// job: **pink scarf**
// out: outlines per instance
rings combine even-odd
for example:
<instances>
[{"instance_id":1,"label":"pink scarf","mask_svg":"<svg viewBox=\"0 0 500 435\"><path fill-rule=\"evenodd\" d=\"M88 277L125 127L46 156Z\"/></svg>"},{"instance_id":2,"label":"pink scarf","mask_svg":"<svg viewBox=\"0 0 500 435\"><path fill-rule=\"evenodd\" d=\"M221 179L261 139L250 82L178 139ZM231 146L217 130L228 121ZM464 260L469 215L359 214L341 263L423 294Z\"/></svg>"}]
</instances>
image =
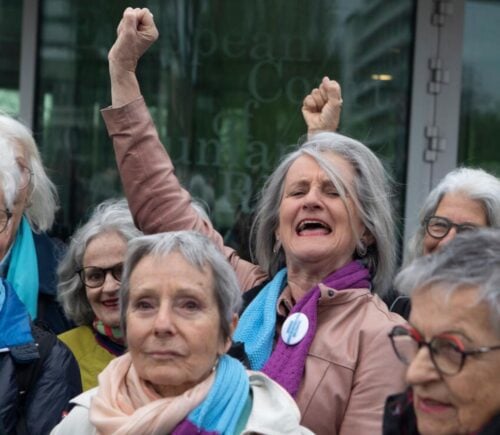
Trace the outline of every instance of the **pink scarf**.
<instances>
[{"instance_id":1,"label":"pink scarf","mask_svg":"<svg viewBox=\"0 0 500 435\"><path fill-rule=\"evenodd\" d=\"M91 422L96 428L98 435L123 435L127 434L142 435L163 435L170 432L195 408L204 400L211 387L214 380L213 373L205 380L179 396L164 398L159 395L148 382L140 379L132 363L131 356L127 353L122 356L113 360L99 376L99 386L97 394L92 399L89 416Z\"/></svg>"}]
</instances>

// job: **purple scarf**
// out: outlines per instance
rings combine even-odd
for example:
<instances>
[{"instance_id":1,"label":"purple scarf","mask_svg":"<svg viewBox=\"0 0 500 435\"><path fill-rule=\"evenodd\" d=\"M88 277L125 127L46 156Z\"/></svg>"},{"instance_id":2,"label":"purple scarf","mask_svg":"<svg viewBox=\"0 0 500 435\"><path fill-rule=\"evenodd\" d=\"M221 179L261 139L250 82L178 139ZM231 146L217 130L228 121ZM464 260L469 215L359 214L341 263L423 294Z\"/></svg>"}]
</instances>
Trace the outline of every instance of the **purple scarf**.
<instances>
[{"instance_id":1,"label":"purple scarf","mask_svg":"<svg viewBox=\"0 0 500 435\"><path fill-rule=\"evenodd\" d=\"M295 305L289 315L300 312L306 315L309 321L309 327L305 336L300 342L294 345L287 345L280 336L273 352L263 368L263 372L283 386L295 398L300 385L304 371L306 358L317 329L317 305L321 292L318 284L299 300ZM321 283L328 287L338 290L354 288L370 288L370 272L359 261L353 261L329 275Z\"/></svg>"}]
</instances>

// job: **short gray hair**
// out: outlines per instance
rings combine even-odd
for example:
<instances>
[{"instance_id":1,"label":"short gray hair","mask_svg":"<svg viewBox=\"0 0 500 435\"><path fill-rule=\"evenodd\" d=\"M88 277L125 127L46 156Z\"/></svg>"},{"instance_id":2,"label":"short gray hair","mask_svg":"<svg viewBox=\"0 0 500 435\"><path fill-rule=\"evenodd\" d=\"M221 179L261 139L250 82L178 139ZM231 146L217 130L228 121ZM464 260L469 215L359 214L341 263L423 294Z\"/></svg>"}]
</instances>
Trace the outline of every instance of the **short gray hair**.
<instances>
[{"instance_id":1,"label":"short gray hair","mask_svg":"<svg viewBox=\"0 0 500 435\"><path fill-rule=\"evenodd\" d=\"M4 195L5 207L12 211L21 179L21 172L19 167L16 162L14 152L5 142L6 142L4 138L0 136L0 189ZM0 203L0 207L4 207L4 205Z\"/></svg>"},{"instance_id":2,"label":"short gray hair","mask_svg":"<svg viewBox=\"0 0 500 435\"><path fill-rule=\"evenodd\" d=\"M238 314L242 304L242 300L237 279L234 271L224 256L212 242L202 234L192 231L178 231L139 237L130 242L125 263L120 296L121 325L125 333L126 328L126 313L129 301L130 287L130 278L133 271L140 261L147 256L164 257L172 253L179 253L190 264L200 270L208 266L213 275L214 285L214 293L221 321L220 331L223 338L228 339L231 335L231 324L234 314ZM165 268L169 268L169 264L165 262Z\"/></svg>"},{"instance_id":3,"label":"short gray hair","mask_svg":"<svg viewBox=\"0 0 500 435\"><path fill-rule=\"evenodd\" d=\"M47 231L52 227L58 206L58 198L57 191L55 186L46 174L38 149L31 132L27 127L7 114L0 112L0 135L12 149L19 145L23 148L28 159L28 165L33 173L32 182L32 188L29 201L32 204L26 209L25 214L32 228L36 232Z\"/></svg>"},{"instance_id":4,"label":"short gray hair","mask_svg":"<svg viewBox=\"0 0 500 435\"><path fill-rule=\"evenodd\" d=\"M459 192L464 194L468 197L473 200L479 201L483 207L486 215L488 226L495 228L500 228L500 180L496 177L481 169L477 169L462 167L449 172L429 194L426 199L419 215L419 227L409 243L408 248L407 263L423 254L423 243L426 231L424 223L426 219L435 214L440 202L446 194Z\"/></svg>"},{"instance_id":5,"label":"short gray hair","mask_svg":"<svg viewBox=\"0 0 500 435\"><path fill-rule=\"evenodd\" d=\"M275 233L279 223L279 208L283 194L285 178L290 167L300 156L311 156L325 172L337 189L344 201L348 192L352 198L362 222L376 241L369 247L365 259L373 278L374 292L382 295L389 289L395 269L397 246L391 201L391 184L387 173L378 157L367 147L358 141L336 133L321 133L314 136L298 149L284 156L281 162L267 180L261 195L254 224L252 228L252 235L255 243L254 256L263 269L272 277L282 267L286 265L285 256L282 249L276 255L273 251L276 240ZM345 159L354 168L354 192L349 192L349 188L344 181L340 179L335 168L329 159L325 158L325 153L333 153ZM360 235L354 234L359 239Z\"/></svg>"},{"instance_id":6,"label":"short gray hair","mask_svg":"<svg viewBox=\"0 0 500 435\"><path fill-rule=\"evenodd\" d=\"M475 231L459 234L439 251L433 254L419 257L401 271L395 279L395 286L400 292L409 295L420 289L445 284L449 295L464 288L477 287L479 291L478 302L485 302L490 309L492 324L496 332L500 337L500 230L484 228Z\"/></svg>"},{"instance_id":7,"label":"short gray hair","mask_svg":"<svg viewBox=\"0 0 500 435\"><path fill-rule=\"evenodd\" d=\"M88 221L76 231L71 238L68 250L58 266L58 298L67 317L72 320L78 325L91 325L95 316L86 295L85 287L76 271L83 267L83 260L88 244L97 237L106 233L116 233L127 242L134 238L144 234L135 227L130 210L125 199L105 201L97 206Z\"/></svg>"}]
</instances>

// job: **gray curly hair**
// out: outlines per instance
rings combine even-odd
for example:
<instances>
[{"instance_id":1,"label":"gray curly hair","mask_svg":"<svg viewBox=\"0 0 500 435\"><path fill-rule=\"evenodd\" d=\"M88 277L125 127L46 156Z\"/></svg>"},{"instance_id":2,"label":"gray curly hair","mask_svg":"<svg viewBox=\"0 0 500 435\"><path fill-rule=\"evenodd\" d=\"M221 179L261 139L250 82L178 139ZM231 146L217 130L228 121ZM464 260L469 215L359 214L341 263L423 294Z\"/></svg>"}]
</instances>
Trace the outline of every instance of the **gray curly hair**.
<instances>
[{"instance_id":1,"label":"gray curly hair","mask_svg":"<svg viewBox=\"0 0 500 435\"><path fill-rule=\"evenodd\" d=\"M438 285L444 285L449 296L466 288L477 287L479 291L478 302L485 302L490 310L492 324L496 332L500 336L500 229L483 228L477 231L459 234L439 251L433 254L419 257L401 271L395 278L395 287L403 294L410 295L416 291Z\"/></svg>"},{"instance_id":2,"label":"gray curly hair","mask_svg":"<svg viewBox=\"0 0 500 435\"><path fill-rule=\"evenodd\" d=\"M58 299L67 317L79 325L91 325L95 316L86 295L86 290L76 271L83 267L83 260L87 246L95 238L106 233L115 232L127 242L143 234L134 224L126 199L105 201L97 206L88 221L75 232L70 241L69 247L58 267Z\"/></svg>"}]
</instances>

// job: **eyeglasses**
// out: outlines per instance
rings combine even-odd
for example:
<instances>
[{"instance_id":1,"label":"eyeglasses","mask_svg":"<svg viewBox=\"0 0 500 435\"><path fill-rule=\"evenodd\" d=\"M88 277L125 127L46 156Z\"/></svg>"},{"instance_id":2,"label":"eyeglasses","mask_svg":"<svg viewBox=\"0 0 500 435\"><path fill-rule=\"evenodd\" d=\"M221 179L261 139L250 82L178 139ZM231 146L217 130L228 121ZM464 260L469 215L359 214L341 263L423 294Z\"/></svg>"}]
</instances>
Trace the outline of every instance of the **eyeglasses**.
<instances>
[{"instance_id":1,"label":"eyeglasses","mask_svg":"<svg viewBox=\"0 0 500 435\"><path fill-rule=\"evenodd\" d=\"M29 167L19 164L19 166L22 172L22 176L21 181L19 186L19 190L23 190L29 186L31 184L33 176L33 172Z\"/></svg>"},{"instance_id":2,"label":"eyeglasses","mask_svg":"<svg viewBox=\"0 0 500 435\"><path fill-rule=\"evenodd\" d=\"M455 228L457 233L469 231L477 230L477 226L469 223L463 224L458 224L454 223L448 219L443 217L437 216L430 216L424 220L425 227L428 234L432 237L437 239L441 239L447 236L451 228Z\"/></svg>"},{"instance_id":3,"label":"eyeglasses","mask_svg":"<svg viewBox=\"0 0 500 435\"><path fill-rule=\"evenodd\" d=\"M0 233L2 233L6 229L10 219L12 218L13 214L7 209L2 209L4 210L0 210Z\"/></svg>"},{"instance_id":4,"label":"eyeglasses","mask_svg":"<svg viewBox=\"0 0 500 435\"><path fill-rule=\"evenodd\" d=\"M107 274L110 272L112 276L117 282L121 282L121 280L123 269L123 263L119 263L109 268L101 268L92 266L83 268L75 272L80 276L80 278L83 284L90 288L96 288L101 286L104 284Z\"/></svg>"},{"instance_id":5,"label":"eyeglasses","mask_svg":"<svg viewBox=\"0 0 500 435\"><path fill-rule=\"evenodd\" d=\"M428 348L431 360L437 371L443 375L456 375L463 368L467 356L481 354L500 349L500 345L491 347L480 347L476 349L466 351L462 342L455 336L448 334L444 334L433 337L429 342L425 341L417 330L411 327L395 326L389 334L392 345L398 359L407 365L411 364L420 349L424 346Z\"/></svg>"}]
</instances>

